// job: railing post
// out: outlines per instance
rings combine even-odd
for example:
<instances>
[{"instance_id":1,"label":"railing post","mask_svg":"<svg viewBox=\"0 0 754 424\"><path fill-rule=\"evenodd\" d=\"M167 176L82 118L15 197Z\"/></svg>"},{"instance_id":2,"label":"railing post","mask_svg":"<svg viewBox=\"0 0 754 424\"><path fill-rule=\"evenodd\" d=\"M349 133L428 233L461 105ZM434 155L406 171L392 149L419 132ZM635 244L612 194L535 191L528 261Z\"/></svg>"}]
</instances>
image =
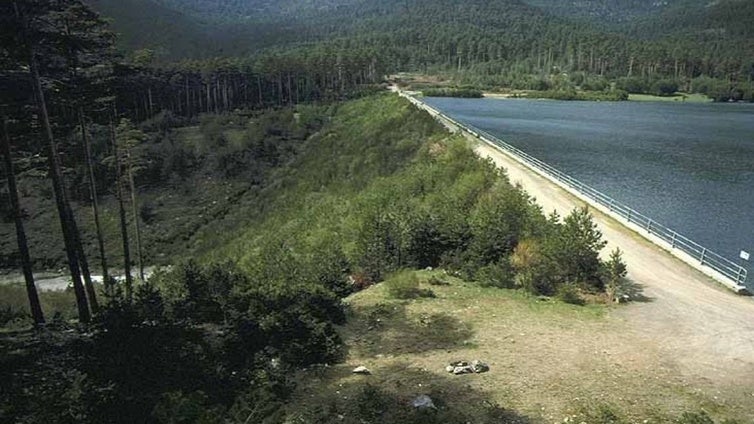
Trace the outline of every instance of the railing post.
<instances>
[{"instance_id":1,"label":"railing post","mask_svg":"<svg viewBox=\"0 0 754 424\"><path fill-rule=\"evenodd\" d=\"M611 212L613 211L613 207L614 201L613 199L610 199L610 201L608 205L608 207Z\"/></svg>"},{"instance_id":2,"label":"railing post","mask_svg":"<svg viewBox=\"0 0 754 424\"><path fill-rule=\"evenodd\" d=\"M652 225L652 221L653 220L649 219L646 228L649 234L652 234L651 225Z\"/></svg>"},{"instance_id":3,"label":"railing post","mask_svg":"<svg viewBox=\"0 0 754 424\"><path fill-rule=\"evenodd\" d=\"M627 215L627 219L630 224L631 222L631 214L632 210L630 209L628 209Z\"/></svg>"},{"instance_id":4,"label":"railing post","mask_svg":"<svg viewBox=\"0 0 754 424\"><path fill-rule=\"evenodd\" d=\"M676 243L677 232L676 234L675 230L672 235L671 243L671 247L674 248L676 247L675 243Z\"/></svg>"},{"instance_id":5,"label":"railing post","mask_svg":"<svg viewBox=\"0 0 754 424\"><path fill-rule=\"evenodd\" d=\"M704 265L705 258L706 252L706 248L703 248L702 251L701 255L701 259L700 260L702 265Z\"/></svg>"}]
</instances>

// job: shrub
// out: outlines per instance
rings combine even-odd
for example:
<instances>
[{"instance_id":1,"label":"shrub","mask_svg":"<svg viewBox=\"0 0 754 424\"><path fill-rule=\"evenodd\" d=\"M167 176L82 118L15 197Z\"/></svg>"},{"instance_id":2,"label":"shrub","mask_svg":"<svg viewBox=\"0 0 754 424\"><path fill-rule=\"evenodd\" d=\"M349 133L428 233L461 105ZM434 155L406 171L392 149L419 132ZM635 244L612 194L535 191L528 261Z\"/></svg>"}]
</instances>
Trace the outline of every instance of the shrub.
<instances>
[{"instance_id":1,"label":"shrub","mask_svg":"<svg viewBox=\"0 0 754 424\"><path fill-rule=\"evenodd\" d=\"M670 96L674 94L679 90L679 86L677 81L669 80L659 80L653 84L652 89L655 95L662 96Z\"/></svg>"},{"instance_id":2,"label":"shrub","mask_svg":"<svg viewBox=\"0 0 754 424\"><path fill-rule=\"evenodd\" d=\"M413 299L421 297L434 297L434 293L430 290L420 288L419 279L417 275L413 272L405 271L393 276L385 282L389 295L394 298L399 299Z\"/></svg>"},{"instance_id":3,"label":"shrub","mask_svg":"<svg viewBox=\"0 0 754 424\"><path fill-rule=\"evenodd\" d=\"M489 264L484 266L477 271L477 281L484 287L510 288L514 288L516 284L514 279L515 274L508 260L502 260L497 263Z\"/></svg>"},{"instance_id":4,"label":"shrub","mask_svg":"<svg viewBox=\"0 0 754 424\"><path fill-rule=\"evenodd\" d=\"M544 249L544 254L549 261L547 275L555 276L560 284L571 281L585 282L587 288L599 291L603 291L604 287L601 277L602 266L599 257L599 251L607 244L602 239L602 233L598 230L588 209L584 207L575 210L565 218L563 224L551 235L545 240Z\"/></svg>"},{"instance_id":5,"label":"shrub","mask_svg":"<svg viewBox=\"0 0 754 424\"><path fill-rule=\"evenodd\" d=\"M706 412L703 411L698 413L685 412L678 420L678 424L715 424L713 420L709 416Z\"/></svg>"},{"instance_id":6,"label":"shrub","mask_svg":"<svg viewBox=\"0 0 754 424\"><path fill-rule=\"evenodd\" d=\"M616 86L617 89L623 90L629 93L645 93L650 91L647 83L643 79L637 78L622 78L617 81Z\"/></svg>"},{"instance_id":7,"label":"shrub","mask_svg":"<svg viewBox=\"0 0 754 424\"><path fill-rule=\"evenodd\" d=\"M625 278L627 274L627 268L622 259L622 254L619 248L617 248L611 253L609 261L604 264L604 276L606 295L610 301L622 299L624 295L628 295L628 283Z\"/></svg>"},{"instance_id":8,"label":"shrub","mask_svg":"<svg viewBox=\"0 0 754 424\"><path fill-rule=\"evenodd\" d=\"M436 276L431 276L427 281L428 284L432 286L449 286L450 284L449 282Z\"/></svg>"},{"instance_id":9,"label":"shrub","mask_svg":"<svg viewBox=\"0 0 754 424\"><path fill-rule=\"evenodd\" d=\"M557 289L557 297L566 303L577 305L584 305L585 303L584 299L580 295L577 285L573 283L566 283L561 285Z\"/></svg>"},{"instance_id":10,"label":"shrub","mask_svg":"<svg viewBox=\"0 0 754 424\"><path fill-rule=\"evenodd\" d=\"M510 258L510 264L517 273L514 278L514 284L534 294L552 295L552 290L549 286L547 276L543 275L546 270L540 244L536 240L530 239L520 241Z\"/></svg>"},{"instance_id":11,"label":"shrub","mask_svg":"<svg viewBox=\"0 0 754 424\"><path fill-rule=\"evenodd\" d=\"M473 89L428 89L421 92L426 97L446 97L469 98L482 98L483 96L482 91Z\"/></svg>"}]
</instances>

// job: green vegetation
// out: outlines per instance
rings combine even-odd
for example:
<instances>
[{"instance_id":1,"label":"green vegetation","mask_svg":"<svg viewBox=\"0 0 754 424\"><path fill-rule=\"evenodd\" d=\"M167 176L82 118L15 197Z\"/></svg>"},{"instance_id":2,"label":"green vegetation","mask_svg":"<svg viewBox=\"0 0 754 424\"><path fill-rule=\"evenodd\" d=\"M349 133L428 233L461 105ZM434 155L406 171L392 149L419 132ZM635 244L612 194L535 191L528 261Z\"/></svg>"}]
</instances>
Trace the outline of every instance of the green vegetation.
<instances>
[{"instance_id":1,"label":"green vegetation","mask_svg":"<svg viewBox=\"0 0 754 424\"><path fill-rule=\"evenodd\" d=\"M629 100L634 101L660 101L665 102L670 101L679 102L700 103L711 102L714 100L702 94L679 94L668 96L660 96L645 94L629 94Z\"/></svg>"},{"instance_id":2,"label":"green vegetation","mask_svg":"<svg viewBox=\"0 0 754 424\"><path fill-rule=\"evenodd\" d=\"M400 299L412 299L421 297L425 297L429 298L434 297L434 293L428 289L421 289L418 276L414 273L409 271L405 271L389 277L385 283L388 292L393 298Z\"/></svg>"},{"instance_id":3,"label":"green vegetation","mask_svg":"<svg viewBox=\"0 0 754 424\"><path fill-rule=\"evenodd\" d=\"M265 57L260 51L296 50L295 58L301 54L300 45L308 45L304 55L329 56L326 51L346 55L356 50L369 52L355 60L341 59L341 63L373 62L387 74L408 71L445 76L455 84L485 91L516 89L544 91L565 89L562 82L585 91L604 91L595 85L607 83L630 93L655 93L659 82L675 83L682 91L709 95L718 100L752 100L752 25L754 5L744 0L730 0L711 3L701 0L666 2L594 0L545 2L536 0L456 1L390 0L377 3L352 0L317 1L317 8L306 2L273 4L267 1L221 2L158 0L98 0L95 5L114 18L119 31L127 34L129 49L152 48L161 62L184 59L192 44L194 57L259 55ZM158 16L169 16L178 9L183 15L162 28L175 37L153 37L135 22L150 21L154 10ZM283 76L293 69L287 66L288 60L269 60L269 69L280 69ZM185 33L200 34L203 41L191 43ZM695 84L700 78L714 81L714 87ZM147 17L132 16L140 11L150 11ZM626 88L625 80L631 80L633 89ZM155 2L154 8L144 6Z\"/></svg>"},{"instance_id":4,"label":"green vegetation","mask_svg":"<svg viewBox=\"0 0 754 424\"><path fill-rule=\"evenodd\" d=\"M13 283L0 285L0 319L0 328L16 330L29 328L32 322L26 290L22 284ZM46 312L52 322L57 323L70 321L76 318L75 300L71 289L63 291L44 291L39 294L42 310Z\"/></svg>"},{"instance_id":5,"label":"green vegetation","mask_svg":"<svg viewBox=\"0 0 754 424\"><path fill-rule=\"evenodd\" d=\"M621 90L615 90L599 92L593 91L563 90L550 90L546 91L531 91L526 93L526 97L531 98L562 100L593 101L622 101L629 100L629 96L628 92Z\"/></svg>"},{"instance_id":6,"label":"green vegetation","mask_svg":"<svg viewBox=\"0 0 754 424\"><path fill-rule=\"evenodd\" d=\"M483 94L481 91L472 89L428 89L422 91L422 95L428 97L446 97L469 98L482 98Z\"/></svg>"},{"instance_id":7,"label":"green vegetation","mask_svg":"<svg viewBox=\"0 0 754 424\"><path fill-rule=\"evenodd\" d=\"M271 167L257 187L234 200L234 207L219 219L198 228L191 241L192 251L201 254L202 261L177 264L172 271L158 271L148 282L135 285L132 301L123 292L128 287L118 283L90 328L91 336L74 331L40 344L32 332L4 338L1 359L7 393L17 393L0 406L2 419L36 421L57 417L58 422L89 420L100 422L174 422L173 414L186 414L187 422L213 422L251 414L256 421L284 416L281 407L293 388L284 370L340 360L344 352L340 335L334 328L347 318L340 299L361 287L371 285L404 268L443 267L469 279L492 280L482 284L520 286L535 294L557 294L567 283L576 296L603 291L603 265L596 256L603 243L586 210L576 211L562 222L556 217L545 218L524 192L512 186L494 165L479 160L460 138L449 136L430 117L396 96L384 94L325 108L307 109L313 121L287 111L271 112L257 117L293 130L304 122L317 122L316 131L298 143L283 165ZM256 141L245 141L238 130L214 131L216 121L237 119L231 115L204 119L201 128L206 137L193 138L195 148L212 152L198 169L220 171L213 159L236 151L231 146L257 146ZM395 298L429 301L439 287L407 270L390 276L385 289ZM513 260L525 239L539 251L538 260ZM424 331L427 340L442 346L450 340ZM401 408L393 419L409 419L413 412ZM457 324L438 315L429 319L452 327ZM451 408L437 419L462 416ZM505 412L501 409L491 408L491 416ZM275 140L276 131L260 140ZM48 365L42 369L33 365L41 360ZM287 146L281 139L273 144L279 148Z\"/></svg>"}]
</instances>

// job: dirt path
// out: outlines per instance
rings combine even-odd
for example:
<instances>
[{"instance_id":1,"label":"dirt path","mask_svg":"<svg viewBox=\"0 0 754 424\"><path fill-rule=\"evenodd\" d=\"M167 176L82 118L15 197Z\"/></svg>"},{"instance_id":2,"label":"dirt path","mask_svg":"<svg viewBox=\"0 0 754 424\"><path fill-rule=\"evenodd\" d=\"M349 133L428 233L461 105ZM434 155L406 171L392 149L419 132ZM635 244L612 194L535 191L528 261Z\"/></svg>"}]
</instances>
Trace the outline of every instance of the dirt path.
<instances>
[{"instance_id":1,"label":"dirt path","mask_svg":"<svg viewBox=\"0 0 754 424\"><path fill-rule=\"evenodd\" d=\"M603 253L607 253L617 246L622 250L629 269L629 279L643 287L644 295L650 299L646 302L636 303L614 310L612 318L626 321L630 334L624 334L625 342L656 347L660 362L669 364L686 377L728 387L740 387L754 394L754 301L750 298L737 296L715 285L708 278L604 215L595 211L595 220L609 244ZM555 210L562 216L584 203L491 146L478 144L476 151L480 156L490 158L498 165L506 169L512 182L518 182L542 206L545 214Z\"/></svg>"}]
</instances>

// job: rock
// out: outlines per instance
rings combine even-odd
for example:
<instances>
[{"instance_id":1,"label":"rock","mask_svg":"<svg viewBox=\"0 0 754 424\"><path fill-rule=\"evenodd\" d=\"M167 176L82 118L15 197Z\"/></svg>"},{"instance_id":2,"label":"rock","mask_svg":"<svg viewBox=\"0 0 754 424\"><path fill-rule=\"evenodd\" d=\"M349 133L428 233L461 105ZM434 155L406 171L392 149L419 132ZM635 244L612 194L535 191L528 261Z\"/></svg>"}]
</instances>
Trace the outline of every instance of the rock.
<instances>
[{"instance_id":1,"label":"rock","mask_svg":"<svg viewBox=\"0 0 754 424\"><path fill-rule=\"evenodd\" d=\"M474 369L471 366L467 365L465 366L459 366L454 368L453 373L453 374L457 375L474 373Z\"/></svg>"},{"instance_id":2,"label":"rock","mask_svg":"<svg viewBox=\"0 0 754 424\"><path fill-rule=\"evenodd\" d=\"M481 361L477 360L473 360L471 364L471 368L472 368L474 373L483 373L489 371L489 366L485 363Z\"/></svg>"},{"instance_id":3,"label":"rock","mask_svg":"<svg viewBox=\"0 0 754 424\"><path fill-rule=\"evenodd\" d=\"M371 375L371 371L367 368L363 366L359 366L354 369L353 369L352 373L356 374L365 375Z\"/></svg>"},{"instance_id":4,"label":"rock","mask_svg":"<svg viewBox=\"0 0 754 424\"><path fill-rule=\"evenodd\" d=\"M437 409L432 400L428 395L420 395L412 401L412 406L417 409Z\"/></svg>"},{"instance_id":5,"label":"rock","mask_svg":"<svg viewBox=\"0 0 754 424\"><path fill-rule=\"evenodd\" d=\"M429 266L425 268L425 271L433 271L433 267Z\"/></svg>"},{"instance_id":6,"label":"rock","mask_svg":"<svg viewBox=\"0 0 754 424\"><path fill-rule=\"evenodd\" d=\"M458 361L452 362L445 368L448 373L452 373L456 375L476 373L483 373L489 371L489 366L485 363L479 360L475 360L470 363L463 361Z\"/></svg>"}]
</instances>

